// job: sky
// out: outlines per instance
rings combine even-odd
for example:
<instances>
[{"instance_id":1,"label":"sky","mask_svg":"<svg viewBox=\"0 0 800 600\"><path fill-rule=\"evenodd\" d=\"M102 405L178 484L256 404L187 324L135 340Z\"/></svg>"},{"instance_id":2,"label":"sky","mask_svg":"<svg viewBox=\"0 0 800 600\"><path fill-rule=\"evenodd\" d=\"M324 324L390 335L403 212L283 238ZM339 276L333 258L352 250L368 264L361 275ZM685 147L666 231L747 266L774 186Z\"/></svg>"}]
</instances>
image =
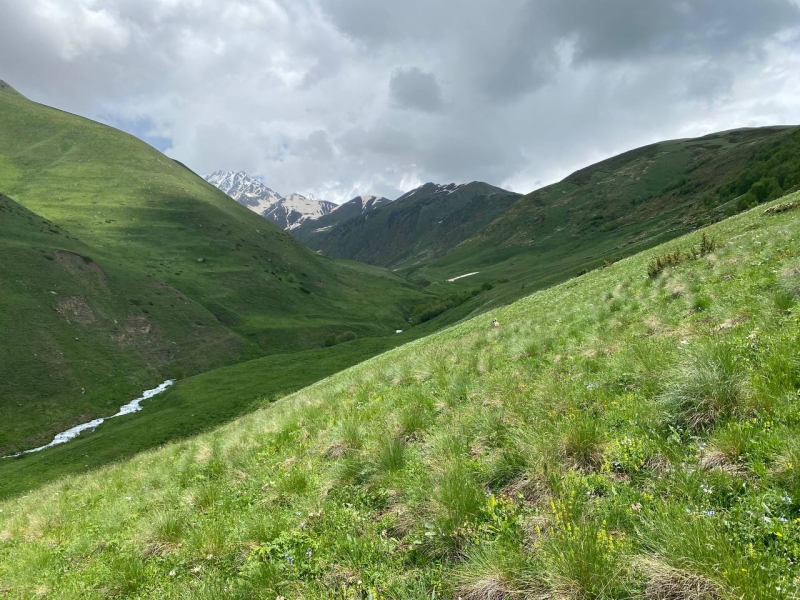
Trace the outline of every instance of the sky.
<instances>
[{"instance_id":1,"label":"sky","mask_svg":"<svg viewBox=\"0 0 800 600\"><path fill-rule=\"evenodd\" d=\"M582 166L648 143L741 127L800 123L800 0L174 0L0 0L0 78L33 100L89 117L133 133L203 175L219 169L249 172L280 193L307 193L339 203L361 194L378 194L393 198L427 181L443 183L479 180L523 193L557 181Z\"/></svg>"}]
</instances>

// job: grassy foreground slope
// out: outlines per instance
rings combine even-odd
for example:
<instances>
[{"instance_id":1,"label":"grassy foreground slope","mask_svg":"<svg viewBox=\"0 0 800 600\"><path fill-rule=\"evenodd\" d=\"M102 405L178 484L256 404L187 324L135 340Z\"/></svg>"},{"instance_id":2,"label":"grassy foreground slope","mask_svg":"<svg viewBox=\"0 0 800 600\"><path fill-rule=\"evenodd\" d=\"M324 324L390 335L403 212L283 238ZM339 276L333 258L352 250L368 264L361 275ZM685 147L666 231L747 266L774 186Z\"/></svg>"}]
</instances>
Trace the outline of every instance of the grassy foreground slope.
<instances>
[{"instance_id":1,"label":"grassy foreground slope","mask_svg":"<svg viewBox=\"0 0 800 600\"><path fill-rule=\"evenodd\" d=\"M60 482L0 505L0 581L6 597L113 598L440 598L444 597L789 599L797 597L800 577L800 193L767 215L761 207L710 227L703 249L697 233L523 299L496 312L502 327L491 330L488 317L469 321L362 363L212 433L138 456L129 462Z\"/></svg>"},{"instance_id":2,"label":"grassy foreground slope","mask_svg":"<svg viewBox=\"0 0 800 600\"><path fill-rule=\"evenodd\" d=\"M169 377L191 375L215 367L273 353L292 352L322 346L330 336L368 337L389 334L404 326L409 306L425 295L385 270L317 256L285 233L244 208L182 166L136 138L100 124L34 103L4 85L0 86L0 311L3 339L0 358L0 455L48 442L56 432L107 413Z\"/></svg>"}]
</instances>

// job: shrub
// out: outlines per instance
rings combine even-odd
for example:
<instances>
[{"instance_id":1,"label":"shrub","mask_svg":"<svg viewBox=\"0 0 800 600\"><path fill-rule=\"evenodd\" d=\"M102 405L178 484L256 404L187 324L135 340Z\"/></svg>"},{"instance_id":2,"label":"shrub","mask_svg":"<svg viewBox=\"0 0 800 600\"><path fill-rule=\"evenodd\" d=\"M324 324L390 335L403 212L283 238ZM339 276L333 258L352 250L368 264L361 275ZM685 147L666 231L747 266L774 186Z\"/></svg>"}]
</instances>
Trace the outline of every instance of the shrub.
<instances>
[{"instance_id":1,"label":"shrub","mask_svg":"<svg viewBox=\"0 0 800 600\"><path fill-rule=\"evenodd\" d=\"M674 423L693 429L703 429L712 425L722 418L735 414L741 407L748 393L747 383L737 356L731 344L727 343L712 342L701 345L691 352L687 360L672 373L665 390L660 397L662 405Z\"/></svg>"},{"instance_id":2,"label":"shrub","mask_svg":"<svg viewBox=\"0 0 800 600\"><path fill-rule=\"evenodd\" d=\"M186 530L186 524L184 516L180 513L176 511L166 510L156 514L152 522L152 527L151 536L154 542L164 544L176 544L180 542L184 535Z\"/></svg>"},{"instance_id":3,"label":"shrub","mask_svg":"<svg viewBox=\"0 0 800 600\"><path fill-rule=\"evenodd\" d=\"M777 469L777 480L784 488L788 492L790 497L797 503L800 499L800 439L795 438L791 440L778 460Z\"/></svg>"},{"instance_id":4,"label":"shrub","mask_svg":"<svg viewBox=\"0 0 800 600\"><path fill-rule=\"evenodd\" d=\"M469 551L463 564L456 572L454 577L459 597L465 600L488 600L506 598L547 598L546 576L542 564L537 564L535 558L527 555L518 544L505 543L483 544Z\"/></svg>"},{"instance_id":5,"label":"shrub","mask_svg":"<svg viewBox=\"0 0 800 600\"><path fill-rule=\"evenodd\" d=\"M630 562L626 555L628 546L627 540L620 534L614 534L608 531L605 522L597 523L587 519L572 521L562 511L559 504L554 504L556 522L550 537L545 541L543 549L551 570L552 586L559 593L558 597L565 597L585 599L606 598L631 598L630 590L626 588L630 570Z\"/></svg>"},{"instance_id":6,"label":"shrub","mask_svg":"<svg viewBox=\"0 0 800 600\"><path fill-rule=\"evenodd\" d=\"M781 289L776 292L773 296L773 303L777 311L784 313L789 311L795 305L795 298L788 291Z\"/></svg>"},{"instance_id":7,"label":"shrub","mask_svg":"<svg viewBox=\"0 0 800 600\"><path fill-rule=\"evenodd\" d=\"M277 482L276 488L279 493L284 496L302 496L310 489L311 485L309 476L304 468L296 465L291 467L289 471Z\"/></svg>"},{"instance_id":8,"label":"shrub","mask_svg":"<svg viewBox=\"0 0 800 600\"><path fill-rule=\"evenodd\" d=\"M678 248L671 252L656 256L649 261L647 270L649 278L655 278L666 269L670 267L674 267L713 252L717 247L716 241L703 232L701 236L701 240L699 248L692 245L689 250L684 252L682 249Z\"/></svg>"}]
</instances>

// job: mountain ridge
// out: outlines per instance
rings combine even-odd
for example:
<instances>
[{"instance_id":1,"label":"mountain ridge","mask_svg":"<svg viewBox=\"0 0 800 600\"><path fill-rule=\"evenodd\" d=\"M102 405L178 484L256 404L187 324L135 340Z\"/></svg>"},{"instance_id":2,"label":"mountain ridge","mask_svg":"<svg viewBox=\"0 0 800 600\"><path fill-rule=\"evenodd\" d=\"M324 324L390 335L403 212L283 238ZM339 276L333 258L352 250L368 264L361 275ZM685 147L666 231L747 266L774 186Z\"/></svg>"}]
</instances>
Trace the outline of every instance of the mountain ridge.
<instances>
[{"instance_id":1,"label":"mountain ridge","mask_svg":"<svg viewBox=\"0 0 800 600\"><path fill-rule=\"evenodd\" d=\"M307 246L326 255L358 260L395 269L416 265L442 255L487 224L517 201L522 196L485 183L475 181L461 184L445 184L427 183L407 192L392 202L385 203L370 211L331 225L330 230L316 231L307 226L301 229L298 236Z\"/></svg>"},{"instance_id":2,"label":"mountain ridge","mask_svg":"<svg viewBox=\"0 0 800 600\"><path fill-rule=\"evenodd\" d=\"M328 214L338 206L334 203L295 193L284 196L268 187L262 182L243 171L234 172L218 170L204 177L206 181L213 185L244 206L263 217L276 223L281 229L290 230L300 226L305 220L312 220Z\"/></svg>"}]
</instances>

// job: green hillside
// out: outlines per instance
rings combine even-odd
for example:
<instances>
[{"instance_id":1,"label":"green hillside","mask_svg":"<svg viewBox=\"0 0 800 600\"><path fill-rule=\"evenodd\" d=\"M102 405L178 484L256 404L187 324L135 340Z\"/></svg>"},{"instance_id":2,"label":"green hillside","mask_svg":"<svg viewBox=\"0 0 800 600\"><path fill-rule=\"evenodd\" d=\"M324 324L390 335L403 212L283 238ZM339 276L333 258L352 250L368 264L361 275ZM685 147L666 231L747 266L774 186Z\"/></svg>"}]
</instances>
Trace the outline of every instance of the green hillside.
<instances>
[{"instance_id":1,"label":"green hillside","mask_svg":"<svg viewBox=\"0 0 800 600\"><path fill-rule=\"evenodd\" d=\"M474 182L459 186L454 185L444 186L428 183L383 206L340 223L324 231L317 231L308 225L298 236L307 246L328 256L341 257L396 269L428 262L441 256L477 232L516 202L520 195L483 183ZM336 214L335 210L328 218Z\"/></svg>"},{"instance_id":2,"label":"green hillside","mask_svg":"<svg viewBox=\"0 0 800 600\"><path fill-rule=\"evenodd\" d=\"M436 260L398 272L411 280L434 283L429 290L438 294L452 294L484 284L493 284L494 290L458 308L461 316L500 306L536 290L556 284L578 274L635 253L765 201L771 200L800 185L800 129L796 127L770 127L723 132L695 139L668 141L633 150L573 173L561 182L529 193L476 234ZM445 280L475 271L479 274L452 283Z\"/></svg>"},{"instance_id":3,"label":"green hillside","mask_svg":"<svg viewBox=\"0 0 800 600\"><path fill-rule=\"evenodd\" d=\"M0 455L48 441L52 433L109 411L170 377L189 375L214 367L277 352L291 352L323 346L331 340L387 335L404 326L411 305L425 297L417 289L383 269L320 257L180 165L139 140L109 127L31 102L5 84L0 87L0 234L0 299L3 334L0 368Z\"/></svg>"},{"instance_id":4,"label":"green hillside","mask_svg":"<svg viewBox=\"0 0 800 600\"><path fill-rule=\"evenodd\" d=\"M379 356L283 399L218 431L137 456L131 461L50 485L18 499L0 503L0 588L5 597L112 598L423 598L698 599L789 600L800 592L800 253L800 193L765 208L758 208L637 255Z\"/></svg>"}]
</instances>

